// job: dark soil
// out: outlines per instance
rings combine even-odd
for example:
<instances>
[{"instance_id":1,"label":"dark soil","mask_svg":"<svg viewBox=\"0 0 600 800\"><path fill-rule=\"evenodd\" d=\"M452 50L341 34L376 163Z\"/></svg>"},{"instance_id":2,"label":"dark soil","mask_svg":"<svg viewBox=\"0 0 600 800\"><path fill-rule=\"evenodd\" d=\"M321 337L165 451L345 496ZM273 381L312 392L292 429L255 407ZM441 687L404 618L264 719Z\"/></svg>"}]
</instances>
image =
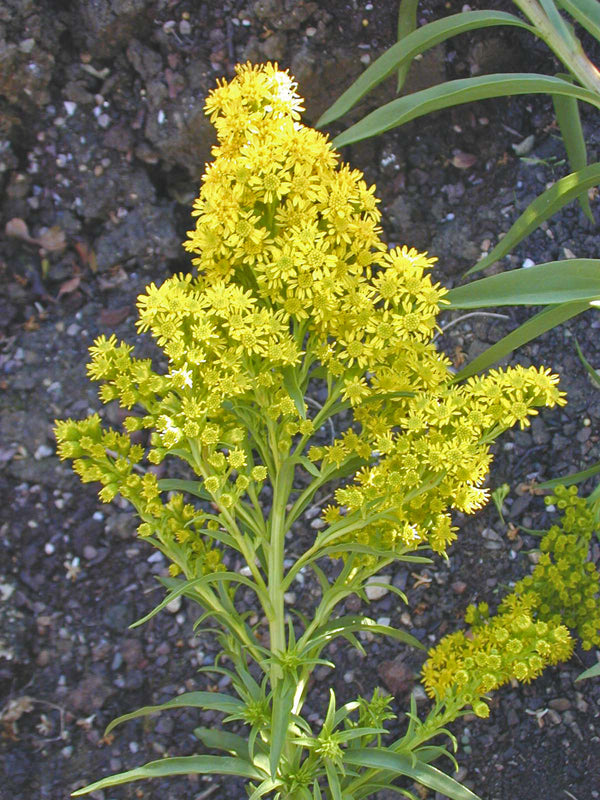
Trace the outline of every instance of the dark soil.
<instances>
[{"instance_id":1,"label":"dark soil","mask_svg":"<svg viewBox=\"0 0 600 800\"><path fill-rule=\"evenodd\" d=\"M207 2L128 0L5 0L0 5L0 178L2 219L14 234L0 241L0 640L1 798L61 800L85 782L163 756L195 753L194 726L219 724L217 715L183 712L132 722L103 739L104 726L119 713L170 698L183 690L212 688L219 678L196 670L214 661L216 642L191 630L197 612L183 602L133 631L126 627L158 602L165 562L135 537L135 520L127 505L103 506L56 457L51 425L55 417L79 417L100 406L84 371L88 346L100 332L149 347L135 332L135 297L149 281L159 282L188 263L180 245L189 224L189 211L212 140L202 109L206 92L239 61L277 60L297 76L311 123L370 61L394 41L396 2L279 0ZM535 195L566 170L548 98L524 98L457 108L350 149L343 155L378 185L389 242L413 245L440 257L438 278L450 286L491 245ZM537 682L496 692L489 721L467 718L452 727L459 744L460 778L487 800L589 800L600 797L600 681L573 682L599 655L578 650L569 664L548 671ZM575 338L592 364L600 365L598 314L592 311L518 352L512 361L548 365L560 374L570 402L565 409L541 413L526 431L505 434L498 446L490 484L511 483L507 519L533 529L547 526L549 518L530 483L585 468L599 459L600 390L594 390L575 352ZM390 573L394 584L408 592L408 610L389 594L369 606L368 614L407 628L427 645L460 624L467 604L484 599L493 604L533 563L534 538L510 534L491 506L472 520L458 520L463 530L447 564L439 560L420 575L401 567ZM332 683L340 700L369 692L379 682L396 696L398 712L407 708L410 692L427 708L416 674L423 658L380 639L366 643L367 657L341 644L329 650L337 671L317 670L307 712L312 722L321 719ZM555 69L546 52L517 33L501 30L464 37L440 47L417 64L409 80L414 88L479 71ZM600 238L574 204L529 238L504 266L597 254ZM439 343L457 363L475 356L530 313L510 310L504 320L480 315L457 323ZM129 785L94 797L164 799L245 796L238 783L189 778ZM426 0L421 21L461 10L462 4ZM585 125L591 160L600 154L597 116ZM310 607L312 587L307 576L289 603ZM511 147L534 135L529 163L519 159ZM374 103L393 99L393 79L376 93ZM457 151L476 157L468 168L455 167ZM108 422L119 422L118 408L103 409ZM591 557L599 564L600 547L595 543Z\"/></svg>"}]
</instances>

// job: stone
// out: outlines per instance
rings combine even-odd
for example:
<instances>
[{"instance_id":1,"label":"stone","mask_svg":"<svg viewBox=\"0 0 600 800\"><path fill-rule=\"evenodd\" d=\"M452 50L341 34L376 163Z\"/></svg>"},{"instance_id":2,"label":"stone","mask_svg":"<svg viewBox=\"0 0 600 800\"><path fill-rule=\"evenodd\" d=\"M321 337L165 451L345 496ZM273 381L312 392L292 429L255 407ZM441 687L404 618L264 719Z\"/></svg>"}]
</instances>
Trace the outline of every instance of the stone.
<instances>
[{"instance_id":1,"label":"stone","mask_svg":"<svg viewBox=\"0 0 600 800\"><path fill-rule=\"evenodd\" d=\"M413 687L415 680L413 671L405 664L401 657L396 657L395 659L383 661L378 667L377 672L379 676L390 693L395 695L404 694L410 691Z\"/></svg>"}]
</instances>

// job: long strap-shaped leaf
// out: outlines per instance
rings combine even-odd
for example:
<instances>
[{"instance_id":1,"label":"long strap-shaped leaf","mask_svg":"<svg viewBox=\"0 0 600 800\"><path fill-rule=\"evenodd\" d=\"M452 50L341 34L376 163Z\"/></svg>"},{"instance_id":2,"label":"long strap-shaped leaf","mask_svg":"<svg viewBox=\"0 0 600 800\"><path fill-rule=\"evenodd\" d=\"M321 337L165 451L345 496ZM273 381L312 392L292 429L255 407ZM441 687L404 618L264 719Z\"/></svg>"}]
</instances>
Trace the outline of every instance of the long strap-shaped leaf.
<instances>
[{"instance_id":1,"label":"long strap-shaped leaf","mask_svg":"<svg viewBox=\"0 0 600 800\"><path fill-rule=\"evenodd\" d=\"M600 297L600 259L568 259L560 261L549 262L526 269L515 269L496 275L484 278L450 290L446 296L450 303L445 309L465 309L511 305L541 305L558 304L578 300L593 300Z\"/></svg>"},{"instance_id":2,"label":"long strap-shaped leaf","mask_svg":"<svg viewBox=\"0 0 600 800\"><path fill-rule=\"evenodd\" d=\"M582 25L591 34L600 41L600 6L597 0L558 0L558 4L562 7Z\"/></svg>"},{"instance_id":3,"label":"long strap-shaped leaf","mask_svg":"<svg viewBox=\"0 0 600 800\"><path fill-rule=\"evenodd\" d=\"M531 73L500 73L450 81L435 86L397 99L372 112L342 133L332 141L337 148L375 136L435 111L467 103L494 97L542 93L572 96L600 108L600 97L597 93L571 84L559 78Z\"/></svg>"},{"instance_id":4,"label":"long strap-shaped leaf","mask_svg":"<svg viewBox=\"0 0 600 800\"><path fill-rule=\"evenodd\" d=\"M138 768L110 776L73 792L72 796L77 797L95 791L147 778L169 777L175 775L198 774L234 775L254 779L264 779L265 775L251 764L239 758L203 755L171 758L167 758L156 761L150 762Z\"/></svg>"},{"instance_id":5,"label":"long strap-shaped leaf","mask_svg":"<svg viewBox=\"0 0 600 800\"><path fill-rule=\"evenodd\" d=\"M552 216L564 206L579 196L581 192L600 184L600 161L560 179L533 201L515 222L506 234L492 250L489 254L467 271L465 275L473 274L486 268L507 254L523 239L544 221Z\"/></svg>"},{"instance_id":6,"label":"long strap-shaped leaf","mask_svg":"<svg viewBox=\"0 0 600 800\"><path fill-rule=\"evenodd\" d=\"M502 12L480 11L458 13L430 23L405 36L376 59L318 120L316 127L322 127L341 117L355 105L358 101L395 71L405 64L410 64L414 57L443 41L456 35L476 29L504 25L514 26L526 29L535 34L535 29L513 15Z\"/></svg>"},{"instance_id":7,"label":"long strap-shaped leaf","mask_svg":"<svg viewBox=\"0 0 600 800\"><path fill-rule=\"evenodd\" d=\"M540 483L538 486L541 489L553 489L559 486L568 486L580 483L600 473L600 462L598 462L586 470L566 475Z\"/></svg>"},{"instance_id":8,"label":"long strap-shaped leaf","mask_svg":"<svg viewBox=\"0 0 600 800\"><path fill-rule=\"evenodd\" d=\"M106 728L105 735L109 733L117 726L127 721L167 710L174 710L184 708L199 708L207 710L215 710L228 714L241 713L245 708L245 704L240 700L232 696L219 693L196 691L182 694L162 704L143 707L114 719Z\"/></svg>"},{"instance_id":9,"label":"long strap-shaped leaf","mask_svg":"<svg viewBox=\"0 0 600 800\"><path fill-rule=\"evenodd\" d=\"M571 171L573 172L583 169L587 166L587 151L579 111L578 102L575 98L555 95L552 99L558 124L567 154ZM578 197L579 204L589 220L593 223L594 219L591 209L587 190L584 190ZM559 73L558 77L572 82L570 75Z\"/></svg>"},{"instance_id":10,"label":"long strap-shaped leaf","mask_svg":"<svg viewBox=\"0 0 600 800\"><path fill-rule=\"evenodd\" d=\"M554 327L584 311L591 307L588 301L575 301L551 306L539 313L515 330L490 347L454 376L453 382L463 380L486 369L519 347Z\"/></svg>"},{"instance_id":11,"label":"long strap-shaped leaf","mask_svg":"<svg viewBox=\"0 0 600 800\"><path fill-rule=\"evenodd\" d=\"M481 800L473 792L449 776L432 766L411 758L411 755L405 755L382 748L362 748L364 749L347 750L344 754L345 762L352 765L404 775L454 800ZM343 788L352 796L352 784Z\"/></svg>"}]
</instances>

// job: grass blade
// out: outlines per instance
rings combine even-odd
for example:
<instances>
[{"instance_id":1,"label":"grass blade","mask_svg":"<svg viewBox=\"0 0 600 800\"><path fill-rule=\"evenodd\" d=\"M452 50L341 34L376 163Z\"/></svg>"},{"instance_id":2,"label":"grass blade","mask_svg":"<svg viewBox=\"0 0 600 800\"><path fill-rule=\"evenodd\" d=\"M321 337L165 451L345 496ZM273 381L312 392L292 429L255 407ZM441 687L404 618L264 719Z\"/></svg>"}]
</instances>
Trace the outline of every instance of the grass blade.
<instances>
[{"instance_id":1,"label":"grass blade","mask_svg":"<svg viewBox=\"0 0 600 800\"><path fill-rule=\"evenodd\" d=\"M439 43L453 36L476 29L504 25L519 27L536 34L535 29L515 16L504 12L474 11L458 13L430 23L409 34L386 51L370 65L348 89L325 111L316 124L317 128L323 127L347 113L357 102L396 70L402 68L404 64L410 64L415 56L429 49Z\"/></svg>"},{"instance_id":2,"label":"grass blade","mask_svg":"<svg viewBox=\"0 0 600 800\"><path fill-rule=\"evenodd\" d=\"M344 758L347 763L371 769L383 770L406 776L429 788L439 792L452 800L480 800L475 794L452 778L434 767L414 759L409 755L405 755L382 748L364 748L346 751ZM347 790L351 797L352 791L351 783Z\"/></svg>"},{"instance_id":3,"label":"grass blade","mask_svg":"<svg viewBox=\"0 0 600 800\"><path fill-rule=\"evenodd\" d=\"M600 473L600 462L597 462L596 464L586 470L549 480L542 483L538 484L538 488L543 489L553 489L559 486L568 486L580 483Z\"/></svg>"},{"instance_id":4,"label":"grass blade","mask_svg":"<svg viewBox=\"0 0 600 800\"><path fill-rule=\"evenodd\" d=\"M591 305L585 301L576 301L548 307L540 312L489 348L455 375L453 382L460 381L486 369L519 347L554 327L588 309Z\"/></svg>"},{"instance_id":5,"label":"grass blade","mask_svg":"<svg viewBox=\"0 0 600 800\"><path fill-rule=\"evenodd\" d=\"M252 779L263 779L264 775L251 764L239 758L202 755L160 759L148 763L136 769L113 775L82 788L72 793L73 798L95 791L147 778L169 777L174 775L199 774L235 775Z\"/></svg>"},{"instance_id":6,"label":"grass blade","mask_svg":"<svg viewBox=\"0 0 600 800\"><path fill-rule=\"evenodd\" d=\"M596 387L600 388L600 376L590 363L585 357L582 352L578 342L575 339L575 343L578 356L582 364L589 376L593 383Z\"/></svg>"},{"instance_id":7,"label":"grass blade","mask_svg":"<svg viewBox=\"0 0 600 800\"><path fill-rule=\"evenodd\" d=\"M555 31L563 40L568 47L573 47L577 42L571 27L564 19L557 8L553 0L539 0L545 12Z\"/></svg>"},{"instance_id":8,"label":"grass blade","mask_svg":"<svg viewBox=\"0 0 600 800\"><path fill-rule=\"evenodd\" d=\"M600 108L600 96L596 93L572 84L559 78L531 73L499 73L449 81L397 99L380 107L336 137L333 141L335 147L340 148L380 134L430 113L470 102L497 97L539 93L564 95L578 98Z\"/></svg>"},{"instance_id":9,"label":"grass blade","mask_svg":"<svg viewBox=\"0 0 600 800\"><path fill-rule=\"evenodd\" d=\"M419 0L401 0L399 7L397 31L397 39L398 43L402 43L404 39L416 30L417 26L417 9ZM406 59L398 69L397 84L397 94L401 91L412 63L412 59Z\"/></svg>"},{"instance_id":10,"label":"grass blade","mask_svg":"<svg viewBox=\"0 0 600 800\"><path fill-rule=\"evenodd\" d=\"M600 161L560 179L533 201L489 254L467 271L466 275L483 270L507 254L523 239L544 221L552 216L564 206L592 187L600 184Z\"/></svg>"},{"instance_id":11,"label":"grass blade","mask_svg":"<svg viewBox=\"0 0 600 800\"><path fill-rule=\"evenodd\" d=\"M579 300L591 300L600 297L600 259L568 259L566 260L543 263L527 269L515 269L474 281L466 285L450 290L446 296L451 304L445 308L456 309L468 309L497 306L516 305L540 305L559 304Z\"/></svg>"},{"instance_id":12,"label":"grass blade","mask_svg":"<svg viewBox=\"0 0 600 800\"><path fill-rule=\"evenodd\" d=\"M600 663L597 663L580 674L575 680L576 682L582 680L594 677L600 677Z\"/></svg>"},{"instance_id":13,"label":"grass blade","mask_svg":"<svg viewBox=\"0 0 600 800\"><path fill-rule=\"evenodd\" d=\"M558 0L558 4L563 8L587 30L591 35L600 41L600 6L597 0Z\"/></svg>"},{"instance_id":14,"label":"grass blade","mask_svg":"<svg viewBox=\"0 0 600 800\"><path fill-rule=\"evenodd\" d=\"M228 714L241 713L245 708L245 704L240 700L232 696L219 693L196 691L182 694L169 701L159 705L146 706L112 720L106 729L105 736L117 726L127 721L141 717L147 716L167 710L174 710L184 708L198 708L218 711Z\"/></svg>"},{"instance_id":15,"label":"grass blade","mask_svg":"<svg viewBox=\"0 0 600 800\"><path fill-rule=\"evenodd\" d=\"M575 98L554 95L553 102L557 120L567 155L572 173L587 167L587 154L580 116L578 102ZM593 224L594 218L591 209L587 189L578 196L581 209ZM561 74L557 76L570 81L570 76Z\"/></svg>"}]
</instances>

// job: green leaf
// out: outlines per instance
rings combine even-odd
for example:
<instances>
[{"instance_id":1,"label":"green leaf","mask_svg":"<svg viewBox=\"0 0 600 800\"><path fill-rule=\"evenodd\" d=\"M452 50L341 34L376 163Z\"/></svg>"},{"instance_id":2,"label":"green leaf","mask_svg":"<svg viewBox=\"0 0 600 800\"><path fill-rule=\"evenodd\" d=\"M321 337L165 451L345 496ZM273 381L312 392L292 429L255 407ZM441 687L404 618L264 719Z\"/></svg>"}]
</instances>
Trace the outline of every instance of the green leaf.
<instances>
[{"instance_id":1,"label":"green leaf","mask_svg":"<svg viewBox=\"0 0 600 800\"><path fill-rule=\"evenodd\" d=\"M91 784L72 793L74 797L80 796L95 791L147 778L169 777L174 775L199 774L232 775L253 779L261 779L265 776L251 764L239 758L201 755L171 758L166 758L148 763L138 768L114 775Z\"/></svg>"},{"instance_id":2,"label":"green leaf","mask_svg":"<svg viewBox=\"0 0 600 800\"><path fill-rule=\"evenodd\" d=\"M579 675L575 680L576 682L582 680L594 677L600 677L600 662L599 662L586 670Z\"/></svg>"},{"instance_id":3,"label":"green leaf","mask_svg":"<svg viewBox=\"0 0 600 800\"><path fill-rule=\"evenodd\" d=\"M489 98L527 94L557 94L575 97L600 108L600 96L590 90L573 85L556 77L540 75L533 73L499 73L449 81L397 99L380 107L343 132L333 140L333 145L338 148L375 136L435 111Z\"/></svg>"},{"instance_id":4,"label":"green leaf","mask_svg":"<svg viewBox=\"0 0 600 800\"><path fill-rule=\"evenodd\" d=\"M543 8L555 31L567 46L574 48L577 44L577 40L574 35L572 27L568 25L558 10L553 0L539 0Z\"/></svg>"},{"instance_id":5,"label":"green leaf","mask_svg":"<svg viewBox=\"0 0 600 800\"><path fill-rule=\"evenodd\" d=\"M575 340L576 349L580 360L586 371L591 378L592 382L595 386L600 388L600 376L583 354L577 340Z\"/></svg>"},{"instance_id":6,"label":"green leaf","mask_svg":"<svg viewBox=\"0 0 600 800\"><path fill-rule=\"evenodd\" d=\"M588 31L593 36L600 41L600 6L597 0L558 0L559 5L562 7Z\"/></svg>"},{"instance_id":7,"label":"green leaf","mask_svg":"<svg viewBox=\"0 0 600 800\"><path fill-rule=\"evenodd\" d=\"M519 347L540 335L588 309L591 305L583 300L551 306L543 310L486 350L454 376L453 382L461 381L485 370Z\"/></svg>"},{"instance_id":8,"label":"green leaf","mask_svg":"<svg viewBox=\"0 0 600 800\"><path fill-rule=\"evenodd\" d=\"M304 395L298 383L298 377L296 369L292 366L287 366L282 371L284 387L293 401L298 413L302 419L306 419L306 405L304 399Z\"/></svg>"},{"instance_id":9,"label":"green leaf","mask_svg":"<svg viewBox=\"0 0 600 800\"><path fill-rule=\"evenodd\" d=\"M317 478L321 478L321 472L316 465L305 456L299 456L297 460L310 474Z\"/></svg>"},{"instance_id":10,"label":"green leaf","mask_svg":"<svg viewBox=\"0 0 600 800\"><path fill-rule=\"evenodd\" d=\"M271 778L275 779L282 751L286 741L290 724L290 718L296 687L287 681L283 681L283 686L279 685L274 689L272 703L271 734L269 761Z\"/></svg>"},{"instance_id":11,"label":"green leaf","mask_svg":"<svg viewBox=\"0 0 600 800\"><path fill-rule=\"evenodd\" d=\"M587 154L580 116L578 102L575 98L570 97L552 96L556 116L572 173L585 168L587 164ZM587 189L578 198L581 208L590 221L594 223L594 219L590 204ZM567 74L559 74L558 76L565 80L572 81L571 76Z\"/></svg>"},{"instance_id":12,"label":"green leaf","mask_svg":"<svg viewBox=\"0 0 600 800\"><path fill-rule=\"evenodd\" d=\"M157 482L158 489L161 491L173 491L187 493L205 500L211 501L212 497L207 491L202 488L202 483L197 481L174 479L162 479Z\"/></svg>"},{"instance_id":13,"label":"green leaf","mask_svg":"<svg viewBox=\"0 0 600 800\"><path fill-rule=\"evenodd\" d=\"M567 260L548 262L531 267L514 269L474 281L466 285L451 289L445 297L451 302L446 308L455 309L467 309L511 305L540 305L559 304L579 300L593 300L600 297L600 259L568 259Z\"/></svg>"},{"instance_id":14,"label":"green leaf","mask_svg":"<svg viewBox=\"0 0 600 800\"><path fill-rule=\"evenodd\" d=\"M220 711L226 714L239 713L245 710L245 704L237 698L223 694L210 692L199 691L182 694L171 700L159 705L147 706L114 719L106 728L105 735L109 733L117 726L127 721L167 710L171 710L183 708L197 708Z\"/></svg>"},{"instance_id":15,"label":"green leaf","mask_svg":"<svg viewBox=\"0 0 600 800\"><path fill-rule=\"evenodd\" d=\"M586 470L552 479L539 484L538 483L538 488L543 489L553 489L559 486L568 486L580 483L600 473L600 462L598 462Z\"/></svg>"},{"instance_id":16,"label":"green leaf","mask_svg":"<svg viewBox=\"0 0 600 800\"><path fill-rule=\"evenodd\" d=\"M398 43L403 43L406 38L417 29L417 10L419 0L401 0L399 7L397 30L397 39ZM411 66L412 60L406 59L398 69L397 84L397 94L401 91Z\"/></svg>"},{"instance_id":17,"label":"green leaf","mask_svg":"<svg viewBox=\"0 0 600 800\"><path fill-rule=\"evenodd\" d=\"M222 750L232 753L246 761L251 761L250 757L247 739L235 734L217 729L211 729L203 727L196 727L193 732L196 737L208 748Z\"/></svg>"},{"instance_id":18,"label":"green leaf","mask_svg":"<svg viewBox=\"0 0 600 800\"><path fill-rule=\"evenodd\" d=\"M318 628L304 646L305 651L312 649L315 645L325 643L339 636L343 636L355 632L370 632L374 634L384 635L423 650L424 646L418 639L404 631L399 630L386 625L382 625L367 617L348 615L336 619Z\"/></svg>"},{"instance_id":19,"label":"green leaf","mask_svg":"<svg viewBox=\"0 0 600 800\"><path fill-rule=\"evenodd\" d=\"M564 206L579 196L582 192L600 184L600 163L595 163L562 178L533 201L515 222L506 234L498 243L491 252L465 273L465 275L480 271L490 266L507 254L524 238L540 226L542 222L551 217Z\"/></svg>"},{"instance_id":20,"label":"green leaf","mask_svg":"<svg viewBox=\"0 0 600 800\"><path fill-rule=\"evenodd\" d=\"M325 759L325 768L328 782L328 786L331 793L332 800L343 800L339 778L336 767L331 761L330 759Z\"/></svg>"},{"instance_id":21,"label":"green leaf","mask_svg":"<svg viewBox=\"0 0 600 800\"><path fill-rule=\"evenodd\" d=\"M344 758L346 762L352 765L373 769L384 770L406 776L417 782L454 800L481 800L475 794L449 776L432 766L415 760L409 755L405 755L382 748L364 748L345 751Z\"/></svg>"},{"instance_id":22,"label":"green leaf","mask_svg":"<svg viewBox=\"0 0 600 800\"><path fill-rule=\"evenodd\" d=\"M536 30L514 15L501 12L483 11L458 13L432 22L409 34L386 51L370 65L348 89L325 111L316 124L316 128L321 128L342 116L348 111L364 96L394 72L412 61L416 55L455 35L481 28L505 25L520 27L535 34Z\"/></svg>"}]
</instances>

